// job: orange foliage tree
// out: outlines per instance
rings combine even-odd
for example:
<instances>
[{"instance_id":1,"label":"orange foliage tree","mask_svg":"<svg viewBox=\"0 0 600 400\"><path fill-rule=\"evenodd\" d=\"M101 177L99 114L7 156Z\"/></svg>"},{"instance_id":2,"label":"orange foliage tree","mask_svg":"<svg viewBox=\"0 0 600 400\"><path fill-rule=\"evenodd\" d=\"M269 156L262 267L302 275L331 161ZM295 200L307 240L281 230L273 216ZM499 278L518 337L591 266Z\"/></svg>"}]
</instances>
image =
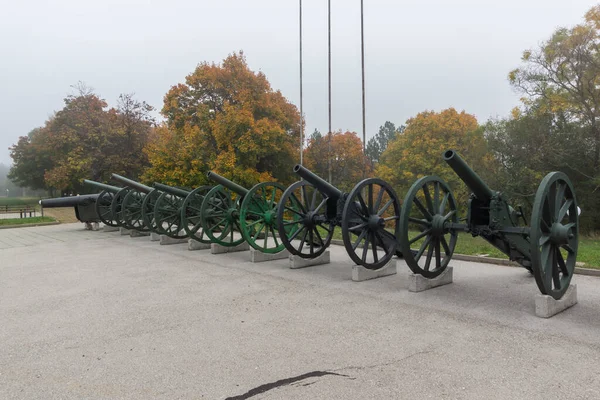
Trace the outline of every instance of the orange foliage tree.
<instances>
[{"instance_id":1,"label":"orange foliage tree","mask_svg":"<svg viewBox=\"0 0 600 400\"><path fill-rule=\"evenodd\" d=\"M300 117L298 110L278 91L272 89L264 74L251 71L242 52L227 56L221 65L205 63L198 65L194 72L187 76L184 84L173 86L165 96L162 113L166 118L166 124L155 131L155 135L146 149L151 165L144 174L145 181L159 181L171 184L191 187L206 183L206 171L213 170L242 185L250 186L260 181L273 180L288 182L292 179L292 164L296 158L299 139Z\"/></svg>"}]
</instances>

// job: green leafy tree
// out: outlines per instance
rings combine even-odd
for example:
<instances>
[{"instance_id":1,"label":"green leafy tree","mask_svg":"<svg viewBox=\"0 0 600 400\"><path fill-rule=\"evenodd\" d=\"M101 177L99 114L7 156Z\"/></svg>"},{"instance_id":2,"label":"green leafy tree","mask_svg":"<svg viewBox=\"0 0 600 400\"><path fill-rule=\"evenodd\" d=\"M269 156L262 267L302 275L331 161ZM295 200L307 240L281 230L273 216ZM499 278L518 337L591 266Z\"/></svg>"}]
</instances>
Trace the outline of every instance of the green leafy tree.
<instances>
[{"instance_id":1,"label":"green leafy tree","mask_svg":"<svg viewBox=\"0 0 600 400\"><path fill-rule=\"evenodd\" d=\"M386 121L384 125L380 127L378 132L375 136L368 140L365 151L367 157L373 166L378 162L381 155L386 149L389 142L395 138L397 134L402 134L405 128L405 126L396 127L392 122Z\"/></svg>"}]
</instances>

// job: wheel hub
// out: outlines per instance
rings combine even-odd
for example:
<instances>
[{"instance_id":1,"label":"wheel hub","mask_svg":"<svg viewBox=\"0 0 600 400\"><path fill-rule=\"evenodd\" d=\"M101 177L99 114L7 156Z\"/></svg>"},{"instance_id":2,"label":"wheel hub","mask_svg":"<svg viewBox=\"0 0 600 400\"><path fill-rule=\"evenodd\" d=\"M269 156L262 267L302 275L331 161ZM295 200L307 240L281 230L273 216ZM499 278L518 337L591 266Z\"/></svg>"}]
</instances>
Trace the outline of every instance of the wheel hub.
<instances>
[{"instance_id":1,"label":"wheel hub","mask_svg":"<svg viewBox=\"0 0 600 400\"><path fill-rule=\"evenodd\" d=\"M237 219L237 209L235 208L229 208L226 215L227 221L231 223Z\"/></svg>"},{"instance_id":2,"label":"wheel hub","mask_svg":"<svg viewBox=\"0 0 600 400\"><path fill-rule=\"evenodd\" d=\"M314 228L315 224L315 220L314 222L315 216L316 214L315 213L311 211L306 214L304 218L304 225L309 229L310 229Z\"/></svg>"},{"instance_id":3,"label":"wheel hub","mask_svg":"<svg viewBox=\"0 0 600 400\"><path fill-rule=\"evenodd\" d=\"M557 245L561 245L568 244L569 239L573 237L573 235L571 232L571 228L557 222L552 225L550 235L550 239L553 243Z\"/></svg>"},{"instance_id":4,"label":"wheel hub","mask_svg":"<svg viewBox=\"0 0 600 400\"><path fill-rule=\"evenodd\" d=\"M369 218L367 224L368 228L372 231L375 231L385 227L385 219L376 214L369 216Z\"/></svg>"},{"instance_id":5,"label":"wheel hub","mask_svg":"<svg viewBox=\"0 0 600 400\"><path fill-rule=\"evenodd\" d=\"M445 221L444 217L438 214L435 214L431 222L431 230L433 235L437 236L441 236L444 234L445 226L444 228Z\"/></svg>"},{"instance_id":6,"label":"wheel hub","mask_svg":"<svg viewBox=\"0 0 600 400\"><path fill-rule=\"evenodd\" d=\"M270 226L273 225L273 224L275 220L275 213L272 211L268 211L264 213L264 220L266 224Z\"/></svg>"}]
</instances>

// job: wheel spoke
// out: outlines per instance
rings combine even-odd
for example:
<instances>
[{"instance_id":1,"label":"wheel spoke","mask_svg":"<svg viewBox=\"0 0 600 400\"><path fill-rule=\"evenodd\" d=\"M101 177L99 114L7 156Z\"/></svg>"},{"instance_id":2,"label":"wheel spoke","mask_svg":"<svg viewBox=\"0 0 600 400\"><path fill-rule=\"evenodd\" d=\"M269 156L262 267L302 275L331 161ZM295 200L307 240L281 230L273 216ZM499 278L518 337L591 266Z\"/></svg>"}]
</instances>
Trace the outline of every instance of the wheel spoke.
<instances>
[{"instance_id":1,"label":"wheel spoke","mask_svg":"<svg viewBox=\"0 0 600 400\"><path fill-rule=\"evenodd\" d=\"M374 185L371 184L367 185L368 203L368 211L369 215L373 213L373 186Z\"/></svg>"},{"instance_id":2,"label":"wheel spoke","mask_svg":"<svg viewBox=\"0 0 600 400\"><path fill-rule=\"evenodd\" d=\"M327 200L327 198L324 198L314 211L314 213L318 213L318 212L323 206L324 205L326 204Z\"/></svg>"},{"instance_id":3,"label":"wheel spoke","mask_svg":"<svg viewBox=\"0 0 600 400\"><path fill-rule=\"evenodd\" d=\"M275 185L273 188L271 200L268 205L272 207L275 202L276 196L277 188Z\"/></svg>"},{"instance_id":4,"label":"wheel spoke","mask_svg":"<svg viewBox=\"0 0 600 400\"><path fill-rule=\"evenodd\" d=\"M409 221L416 223L420 225L424 225L428 226L431 224L425 219L420 219L412 217L409 217Z\"/></svg>"},{"instance_id":5,"label":"wheel spoke","mask_svg":"<svg viewBox=\"0 0 600 400\"><path fill-rule=\"evenodd\" d=\"M368 243L369 245L369 241L368 237L365 237L365 242L363 246L363 250L361 259L363 263L366 263L366 259L368 252L368 247L369 249Z\"/></svg>"},{"instance_id":6,"label":"wheel spoke","mask_svg":"<svg viewBox=\"0 0 600 400\"><path fill-rule=\"evenodd\" d=\"M431 232L431 229L427 229L419 234L409 241L409 244L413 245L412 244L426 236Z\"/></svg>"},{"instance_id":7,"label":"wheel spoke","mask_svg":"<svg viewBox=\"0 0 600 400\"><path fill-rule=\"evenodd\" d=\"M313 210L315 209L317 194L317 190L314 190L313 193L310 209Z\"/></svg>"},{"instance_id":8,"label":"wheel spoke","mask_svg":"<svg viewBox=\"0 0 600 400\"><path fill-rule=\"evenodd\" d=\"M270 229L271 229L272 236L273 234L273 238L275 245L275 247L279 247L279 243L277 238L276 233L273 227L271 225Z\"/></svg>"},{"instance_id":9,"label":"wheel spoke","mask_svg":"<svg viewBox=\"0 0 600 400\"><path fill-rule=\"evenodd\" d=\"M307 209L310 209L307 195L306 190L306 185L302 185L304 186L301 186L301 192L303 201ZM316 188L315 189L316 191Z\"/></svg>"},{"instance_id":10,"label":"wheel spoke","mask_svg":"<svg viewBox=\"0 0 600 400\"><path fill-rule=\"evenodd\" d=\"M359 235L357 239L352 246L353 250L357 250L356 249L360 243L365 237L368 232L367 230L363 230L360 235Z\"/></svg>"},{"instance_id":11,"label":"wheel spoke","mask_svg":"<svg viewBox=\"0 0 600 400\"><path fill-rule=\"evenodd\" d=\"M422 188L426 202L428 211L431 213L435 213L433 205L431 196L429 192L429 189L426 183L422 187Z\"/></svg>"},{"instance_id":12,"label":"wheel spoke","mask_svg":"<svg viewBox=\"0 0 600 400\"><path fill-rule=\"evenodd\" d=\"M428 251L424 268L425 271L429 271L430 269L431 262L434 251L433 252L434 245L433 241L429 246L427 251Z\"/></svg>"},{"instance_id":13,"label":"wheel spoke","mask_svg":"<svg viewBox=\"0 0 600 400\"><path fill-rule=\"evenodd\" d=\"M381 204L383 197L384 192L385 194L385 190L383 186L380 186L380 189L378 193L376 201L374 206L374 210L377 210Z\"/></svg>"},{"instance_id":14,"label":"wheel spoke","mask_svg":"<svg viewBox=\"0 0 600 400\"><path fill-rule=\"evenodd\" d=\"M320 247L326 246L325 245L325 243L322 238L319 232L318 227L315 227L315 233L321 244L320 243Z\"/></svg>"},{"instance_id":15,"label":"wheel spoke","mask_svg":"<svg viewBox=\"0 0 600 400\"><path fill-rule=\"evenodd\" d=\"M425 250L430 243L432 239L432 236L428 236L421 246L419 250L414 257L415 261L418 263Z\"/></svg>"},{"instance_id":16,"label":"wheel spoke","mask_svg":"<svg viewBox=\"0 0 600 400\"><path fill-rule=\"evenodd\" d=\"M569 274L569 272L565 263L565 261L561 252L560 253L560 248L557 248L556 251L558 266L560 267L560 271L562 272L564 276L568 276Z\"/></svg>"},{"instance_id":17,"label":"wheel spoke","mask_svg":"<svg viewBox=\"0 0 600 400\"><path fill-rule=\"evenodd\" d=\"M309 231L309 237L310 253L311 255L314 254L314 234L313 232L314 228L311 228Z\"/></svg>"},{"instance_id":18,"label":"wheel spoke","mask_svg":"<svg viewBox=\"0 0 600 400\"><path fill-rule=\"evenodd\" d=\"M309 230L307 229L304 234L303 239L301 241L300 245L298 249L299 252L302 252L303 247L306 240L307 236L309 232Z\"/></svg>"},{"instance_id":19,"label":"wheel spoke","mask_svg":"<svg viewBox=\"0 0 600 400\"><path fill-rule=\"evenodd\" d=\"M569 252L570 254L574 254L575 252L574 250L570 245L566 244L567 245L562 245L562 248Z\"/></svg>"},{"instance_id":20,"label":"wheel spoke","mask_svg":"<svg viewBox=\"0 0 600 400\"><path fill-rule=\"evenodd\" d=\"M551 265L552 277L555 289L560 290L561 286L559 270L557 259L557 255L558 249L557 249L553 247L552 250Z\"/></svg>"},{"instance_id":21,"label":"wheel spoke","mask_svg":"<svg viewBox=\"0 0 600 400\"><path fill-rule=\"evenodd\" d=\"M353 231L361 229L367 226L367 224L366 222L358 225L353 226L347 229L350 231Z\"/></svg>"},{"instance_id":22,"label":"wheel spoke","mask_svg":"<svg viewBox=\"0 0 600 400\"><path fill-rule=\"evenodd\" d=\"M431 221L433 218L431 214L424 206L421 202L420 200L415 197L414 196L413 201L418 208L421 212L424 217L428 220Z\"/></svg>"},{"instance_id":23,"label":"wheel spoke","mask_svg":"<svg viewBox=\"0 0 600 400\"><path fill-rule=\"evenodd\" d=\"M445 220L443 221L447 221L448 219L456 214L456 210L452 210L446 214L443 219Z\"/></svg>"},{"instance_id":24,"label":"wheel spoke","mask_svg":"<svg viewBox=\"0 0 600 400\"><path fill-rule=\"evenodd\" d=\"M399 220L400 217L398 216L392 216L390 217L384 218L384 222L385 220L386 222L392 220Z\"/></svg>"},{"instance_id":25,"label":"wheel spoke","mask_svg":"<svg viewBox=\"0 0 600 400\"><path fill-rule=\"evenodd\" d=\"M393 202L393 199L390 199L377 213L378 216L381 216L389 207Z\"/></svg>"},{"instance_id":26,"label":"wheel spoke","mask_svg":"<svg viewBox=\"0 0 600 400\"><path fill-rule=\"evenodd\" d=\"M305 225L301 225L303 226L298 230L292 234L292 236L287 240L290 242L294 240L302 231L306 229L306 227Z\"/></svg>"},{"instance_id":27,"label":"wheel spoke","mask_svg":"<svg viewBox=\"0 0 600 400\"><path fill-rule=\"evenodd\" d=\"M287 206L285 206L285 209L294 213L300 216L300 217L304 217L304 214L301 213Z\"/></svg>"},{"instance_id":28,"label":"wheel spoke","mask_svg":"<svg viewBox=\"0 0 600 400\"><path fill-rule=\"evenodd\" d=\"M441 267L441 253L440 242L439 237L438 239L435 243L435 247L436 265L436 269L442 268Z\"/></svg>"},{"instance_id":29,"label":"wheel spoke","mask_svg":"<svg viewBox=\"0 0 600 400\"><path fill-rule=\"evenodd\" d=\"M255 241L258 239L261 232L264 228L265 224L265 222L263 222L260 227L256 232L254 237L253 238L254 242ZM291 238L290 241L292 240Z\"/></svg>"},{"instance_id":30,"label":"wheel spoke","mask_svg":"<svg viewBox=\"0 0 600 400\"><path fill-rule=\"evenodd\" d=\"M267 248L267 244L269 232L269 227L267 227L266 231L265 229L264 245L264 246L262 247Z\"/></svg>"},{"instance_id":31,"label":"wheel spoke","mask_svg":"<svg viewBox=\"0 0 600 400\"><path fill-rule=\"evenodd\" d=\"M566 188L566 184L557 183L557 188L556 192L553 212L555 220L560 223L559 215Z\"/></svg>"},{"instance_id":32,"label":"wheel spoke","mask_svg":"<svg viewBox=\"0 0 600 400\"><path fill-rule=\"evenodd\" d=\"M449 256L451 253L450 249L446 240L444 236L441 236L440 239L441 244L444 249L445 255Z\"/></svg>"},{"instance_id":33,"label":"wheel spoke","mask_svg":"<svg viewBox=\"0 0 600 400\"><path fill-rule=\"evenodd\" d=\"M368 215L369 215L369 213L367 205L366 205L361 193L357 193L357 197L362 208L362 210L363 214Z\"/></svg>"},{"instance_id":34,"label":"wheel spoke","mask_svg":"<svg viewBox=\"0 0 600 400\"><path fill-rule=\"evenodd\" d=\"M549 239L550 241L550 236L548 235L544 235L540 237L539 242L539 246L542 246L548 242Z\"/></svg>"},{"instance_id":35,"label":"wheel spoke","mask_svg":"<svg viewBox=\"0 0 600 400\"><path fill-rule=\"evenodd\" d=\"M434 194L433 205L433 209L432 211L434 212L439 209L439 202L440 186L438 181L435 181L434 184Z\"/></svg>"},{"instance_id":36,"label":"wheel spoke","mask_svg":"<svg viewBox=\"0 0 600 400\"><path fill-rule=\"evenodd\" d=\"M380 232L386 232L385 230L383 231L377 230L375 233L376 238L378 239L382 247L387 254L388 250L388 247L386 247L386 243L383 237L381 237Z\"/></svg>"},{"instance_id":37,"label":"wheel spoke","mask_svg":"<svg viewBox=\"0 0 600 400\"><path fill-rule=\"evenodd\" d=\"M557 220L559 223L565 217L568 210L571 206L573 204L573 200L572 199L568 199L562 206L559 211L558 213Z\"/></svg>"},{"instance_id":38,"label":"wheel spoke","mask_svg":"<svg viewBox=\"0 0 600 400\"><path fill-rule=\"evenodd\" d=\"M543 269L547 274L548 270L548 266L551 261L550 259L551 257L551 251L552 247L550 243L548 243L543 246L542 245L541 255L542 267Z\"/></svg>"},{"instance_id":39,"label":"wheel spoke","mask_svg":"<svg viewBox=\"0 0 600 400\"><path fill-rule=\"evenodd\" d=\"M376 245L375 235L373 231L371 234L371 244L374 261L374 262L378 262L377 246Z\"/></svg>"}]
</instances>

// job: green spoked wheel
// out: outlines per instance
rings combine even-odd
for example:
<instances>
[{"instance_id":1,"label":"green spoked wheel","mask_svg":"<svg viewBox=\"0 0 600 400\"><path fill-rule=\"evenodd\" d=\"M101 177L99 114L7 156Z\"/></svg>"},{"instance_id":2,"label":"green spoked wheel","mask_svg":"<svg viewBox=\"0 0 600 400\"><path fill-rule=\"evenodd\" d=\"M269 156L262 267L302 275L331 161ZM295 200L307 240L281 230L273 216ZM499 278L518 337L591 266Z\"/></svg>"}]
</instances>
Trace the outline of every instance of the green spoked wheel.
<instances>
[{"instance_id":1,"label":"green spoked wheel","mask_svg":"<svg viewBox=\"0 0 600 400\"><path fill-rule=\"evenodd\" d=\"M334 209L328 207L328 197L319 191L307 181L303 180L292 184L283 194L278 207L277 220L278 233L286 249L292 254L305 258L315 258L322 254L330 244L335 228L334 218L329 218L327 210Z\"/></svg>"},{"instance_id":2,"label":"green spoked wheel","mask_svg":"<svg viewBox=\"0 0 600 400\"><path fill-rule=\"evenodd\" d=\"M125 223L123 213L123 202L125 197L131 189L129 188L123 188L117 192L114 196L111 203L111 212L116 223L120 227L125 227Z\"/></svg>"},{"instance_id":3,"label":"green spoked wheel","mask_svg":"<svg viewBox=\"0 0 600 400\"><path fill-rule=\"evenodd\" d=\"M207 235L206 235L202 226L202 222L201 211L202 203L207 194L212 188L212 186L202 186L193 190L185 199L182 206L182 224L184 229L189 236L191 238L201 243L209 244L211 242Z\"/></svg>"},{"instance_id":4,"label":"green spoked wheel","mask_svg":"<svg viewBox=\"0 0 600 400\"><path fill-rule=\"evenodd\" d=\"M102 191L99 196L96 202L95 208L96 212L103 224L113 227L117 227L118 225L112 213L111 208L112 201L114 198L114 193L106 191Z\"/></svg>"},{"instance_id":5,"label":"green spoked wheel","mask_svg":"<svg viewBox=\"0 0 600 400\"><path fill-rule=\"evenodd\" d=\"M239 216L241 232L246 241L254 248L265 253L277 253L282 251L286 248L283 243L277 236L277 206L285 189L284 186L276 182L266 182L255 185L244 198L241 204Z\"/></svg>"},{"instance_id":6,"label":"green spoked wheel","mask_svg":"<svg viewBox=\"0 0 600 400\"><path fill-rule=\"evenodd\" d=\"M545 177L538 188L535 198L532 212L530 232L530 239L532 268L539 290L544 294L549 295L556 299L560 299L568 288L574 271L578 248L578 217L579 211L572 183L564 173L558 172L552 172Z\"/></svg>"},{"instance_id":7,"label":"green spoked wheel","mask_svg":"<svg viewBox=\"0 0 600 400\"><path fill-rule=\"evenodd\" d=\"M150 229L144 225L142 214L142 207L145 195L145 194L136 190L131 190L125 197L122 204L124 224L127 229L133 229L142 232L146 232Z\"/></svg>"},{"instance_id":8,"label":"green spoked wheel","mask_svg":"<svg viewBox=\"0 0 600 400\"><path fill-rule=\"evenodd\" d=\"M452 223L458 223L458 217L455 199L448 185L441 178L434 176L427 176L416 181L409 190L402 205L400 216L400 245L406 262L413 273L418 274L430 279L440 275L446 268L451 259L457 241L457 230L448 225Z\"/></svg>"},{"instance_id":9,"label":"green spoked wheel","mask_svg":"<svg viewBox=\"0 0 600 400\"><path fill-rule=\"evenodd\" d=\"M210 241L228 247L232 247L243 243L245 239L242 235L239 220L239 216L240 196L221 185L217 185L210 190L206 195L201 207L202 225L204 232Z\"/></svg>"},{"instance_id":10,"label":"green spoked wheel","mask_svg":"<svg viewBox=\"0 0 600 400\"><path fill-rule=\"evenodd\" d=\"M353 261L357 264L372 270L379 269L389 262L396 253L398 247L400 203L392 187L381 179L371 178L364 180L355 186L347 198L342 215L342 236L345 248Z\"/></svg>"},{"instance_id":11,"label":"green spoked wheel","mask_svg":"<svg viewBox=\"0 0 600 400\"><path fill-rule=\"evenodd\" d=\"M155 189L154 189L144 197L142 204L142 218L144 226L151 232L156 232L157 227L154 215L154 209L157 201L161 194L161 192Z\"/></svg>"},{"instance_id":12,"label":"green spoked wheel","mask_svg":"<svg viewBox=\"0 0 600 400\"><path fill-rule=\"evenodd\" d=\"M187 234L183 228L181 220L181 209L183 202L183 198L167 193L163 192L157 199L154 209L154 215L156 226L156 232L175 239L182 239L187 237Z\"/></svg>"}]
</instances>

